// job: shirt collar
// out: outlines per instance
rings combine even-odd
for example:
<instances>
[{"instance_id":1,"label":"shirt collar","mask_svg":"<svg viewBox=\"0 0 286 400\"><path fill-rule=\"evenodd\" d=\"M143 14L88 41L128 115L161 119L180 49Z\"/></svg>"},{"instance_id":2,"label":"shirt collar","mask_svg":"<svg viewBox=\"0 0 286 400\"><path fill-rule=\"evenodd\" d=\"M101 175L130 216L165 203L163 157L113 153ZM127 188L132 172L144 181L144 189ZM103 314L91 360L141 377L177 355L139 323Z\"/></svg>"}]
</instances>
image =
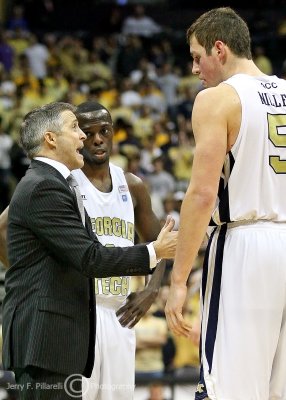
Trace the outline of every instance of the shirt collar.
<instances>
[{"instance_id":1,"label":"shirt collar","mask_svg":"<svg viewBox=\"0 0 286 400\"><path fill-rule=\"evenodd\" d=\"M50 165L56 169L65 179L70 175L70 170L62 163L55 160L44 157L35 157L34 160L40 161Z\"/></svg>"}]
</instances>

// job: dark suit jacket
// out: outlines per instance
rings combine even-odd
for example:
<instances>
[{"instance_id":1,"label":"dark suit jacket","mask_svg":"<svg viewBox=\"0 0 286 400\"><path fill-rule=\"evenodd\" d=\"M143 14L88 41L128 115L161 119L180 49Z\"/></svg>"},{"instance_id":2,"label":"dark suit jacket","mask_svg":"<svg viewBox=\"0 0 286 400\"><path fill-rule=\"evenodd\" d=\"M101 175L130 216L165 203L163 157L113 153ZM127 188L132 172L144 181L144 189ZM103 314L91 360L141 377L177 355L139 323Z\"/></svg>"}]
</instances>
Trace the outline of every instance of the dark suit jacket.
<instances>
[{"instance_id":1,"label":"dark suit jacket","mask_svg":"<svg viewBox=\"0 0 286 400\"><path fill-rule=\"evenodd\" d=\"M57 170L45 163L33 160L25 176L17 186L10 204L8 222L8 254L11 267L6 273L5 284L6 294L3 304L3 363L4 369L22 368L31 365L67 375L78 373L90 376L94 361L95 317L93 278L98 277L129 275L145 275L150 273L148 248L143 244L128 248L106 248L100 244L92 231L89 217L86 218L86 229L82 224L76 201L65 179Z\"/></svg>"}]
</instances>

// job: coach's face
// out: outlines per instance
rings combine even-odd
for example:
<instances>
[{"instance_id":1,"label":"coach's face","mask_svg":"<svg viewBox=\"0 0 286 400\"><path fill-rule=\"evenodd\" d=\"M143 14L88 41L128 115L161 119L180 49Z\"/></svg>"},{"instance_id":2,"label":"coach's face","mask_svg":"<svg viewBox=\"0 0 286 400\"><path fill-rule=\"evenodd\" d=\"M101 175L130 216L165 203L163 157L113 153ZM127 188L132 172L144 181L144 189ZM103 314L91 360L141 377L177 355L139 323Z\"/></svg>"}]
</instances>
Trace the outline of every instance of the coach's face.
<instances>
[{"instance_id":1,"label":"coach's face","mask_svg":"<svg viewBox=\"0 0 286 400\"><path fill-rule=\"evenodd\" d=\"M54 134L55 146L55 159L61 162L67 166L71 170L83 167L83 155L80 153L83 147L83 143L86 138L86 136L83 131L79 128L78 121L74 113L68 110L62 112L62 124L60 132Z\"/></svg>"},{"instance_id":2,"label":"coach's face","mask_svg":"<svg viewBox=\"0 0 286 400\"><path fill-rule=\"evenodd\" d=\"M103 164L109 161L110 154L112 149L113 131L112 121L109 113L105 110L98 110L78 115L79 126L85 134L87 138L84 143L84 147L81 152L82 152L85 162L89 164L94 164L98 165Z\"/></svg>"}]
</instances>

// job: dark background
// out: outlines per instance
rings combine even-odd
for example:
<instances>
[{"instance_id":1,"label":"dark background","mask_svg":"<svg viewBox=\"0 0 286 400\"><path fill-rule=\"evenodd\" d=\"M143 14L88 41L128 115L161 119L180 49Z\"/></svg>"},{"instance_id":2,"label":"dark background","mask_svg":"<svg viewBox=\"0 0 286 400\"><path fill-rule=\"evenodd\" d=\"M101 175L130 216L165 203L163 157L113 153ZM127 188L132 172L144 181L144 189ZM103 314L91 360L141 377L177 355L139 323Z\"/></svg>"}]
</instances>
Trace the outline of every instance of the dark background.
<instances>
[{"instance_id":1,"label":"dark background","mask_svg":"<svg viewBox=\"0 0 286 400\"><path fill-rule=\"evenodd\" d=\"M109 34L116 28L109 23L111 16L115 9L119 14L118 29L126 16L131 14L134 4L139 3L144 5L148 16L152 17L156 22L169 29L169 36L178 53L182 53L182 57L187 57L185 34L187 28L198 15L210 8L221 6L230 6L237 10L247 21L251 32L253 46L262 45L265 49L266 54L271 58L274 66L274 72L280 74L279 69L286 57L286 35L281 37L277 34L279 24L284 20L286 24L286 0L252 0L243 4L237 0L220 1L194 0L147 0L139 2L132 0L13 0L1 0L5 18L4 26L9 19L13 5L18 4L24 6L26 18L30 29L40 36L46 32L52 31L61 34L66 32L78 35L87 40L92 36Z\"/></svg>"},{"instance_id":2,"label":"dark background","mask_svg":"<svg viewBox=\"0 0 286 400\"><path fill-rule=\"evenodd\" d=\"M243 14L248 15L262 14L271 19L273 12L277 18L286 17L286 0L252 0L243 5L241 1L235 0L222 1L192 0L149 0L147 1L121 0L22 0L4 0L5 12L7 19L14 4L20 4L24 6L26 11L26 18L28 19L31 29L54 28L61 30L79 29L87 30L91 29L102 33L106 28L106 23L111 12L112 8L118 7L123 17L129 14L133 5L137 3L144 4L148 15L156 17L157 22L169 24L179 29L184 29L196 15L207 9L219 6L231 6ZM46 6L47 2L52 4L53 11L48 12Z\"/></svg>"}]
</instances>

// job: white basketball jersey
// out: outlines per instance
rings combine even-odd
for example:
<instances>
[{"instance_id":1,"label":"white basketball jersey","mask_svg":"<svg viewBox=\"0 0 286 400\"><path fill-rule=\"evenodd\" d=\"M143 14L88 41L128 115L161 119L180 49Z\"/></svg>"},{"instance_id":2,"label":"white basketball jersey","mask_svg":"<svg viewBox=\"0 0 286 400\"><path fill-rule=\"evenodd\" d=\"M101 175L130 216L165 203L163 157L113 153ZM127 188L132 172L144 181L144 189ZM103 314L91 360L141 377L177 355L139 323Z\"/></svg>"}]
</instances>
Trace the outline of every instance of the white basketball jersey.
<instances>
[{"instance_id":1,"label":"white basketball jersey","mask_svg":"<svg viewBox=\"0 0 286 400\"><path fill-rule=\"evenodd\" d=\"M134 208L130 192L122 169L110 163L110 171L112 182L112 191L108 193L101 192L93 185L81 170L75 170L72 173L78 182L82 196L84 205L91 221L92 228L98 239L104 246L116 246L125 247L134 245ZM95 289L97 298L104 300L104 304L117 308L121 306L130 292L130 277L109 277L95 279Z\"/></svg>"},{"instance_id":2,"label":"white basketball jersey","mask_svg":"<svg viewBox=\"0 0 286 400\"><path fill-rule=\"evenodd\" d=\"M286 86L286 81L273 76L252 77L247 75L238 74L223 82L232 86L238 93L242 108L242 119L239 133L236 141L231 150L227 155L224 165L219 186L218 201L212 217L211 224L219 225L225 222L251 220L267 220L279 222L286 222Z\"/></svg>"}]
</instances>

